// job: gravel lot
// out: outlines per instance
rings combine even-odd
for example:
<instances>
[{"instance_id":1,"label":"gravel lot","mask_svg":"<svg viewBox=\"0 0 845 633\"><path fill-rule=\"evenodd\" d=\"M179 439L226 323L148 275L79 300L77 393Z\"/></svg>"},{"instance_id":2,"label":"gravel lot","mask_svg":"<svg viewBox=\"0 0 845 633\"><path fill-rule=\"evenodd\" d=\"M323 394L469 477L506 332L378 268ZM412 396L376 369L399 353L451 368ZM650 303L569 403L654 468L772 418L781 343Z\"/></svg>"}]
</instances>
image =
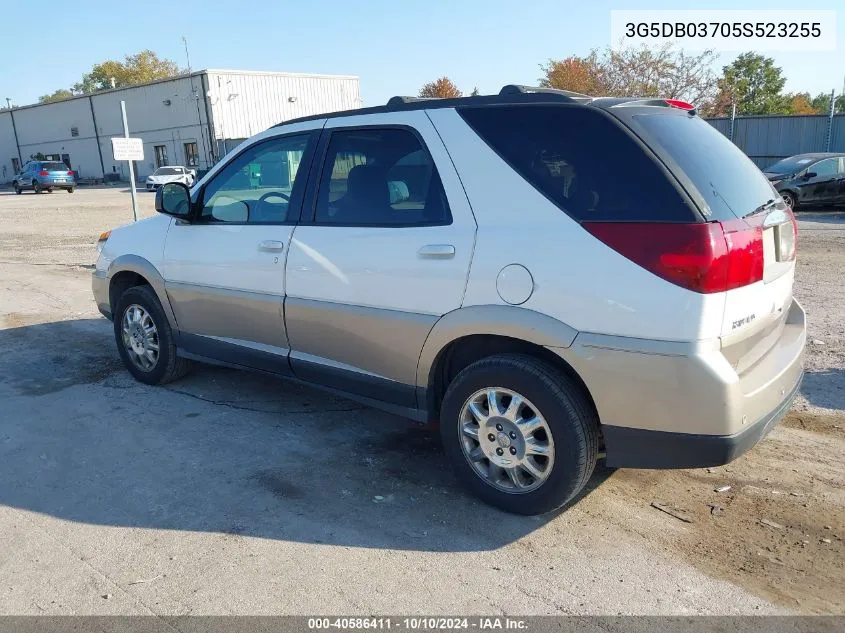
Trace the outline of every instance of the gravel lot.
<instances>
[{"instance_id":1,"label":"gravel lot","mask_svg":"<svg viewBox=\"0 0 845 633\"><path fill-rule=\"evenodd\" d=\"M462 492L446 466L434 433L389 415L270 378L218 368L200 367L182 381L155 389L134 382L118 361L109 323L95 310L89 288L97 234L132 219L128 191L118 187L39 195L0 194L0 614L562 614L845 613L845 309L845 214L802 214L796 292L810 316L807 376L794 410L766 441L726 468L670 472L598 470L586 495L565 513L538 518L512 517L485 506ZM686 512L693 523L684 523L649 506L657 499ZM151 194L139 192L143 217L153 214Z\"/></svg>"}]
</instances>

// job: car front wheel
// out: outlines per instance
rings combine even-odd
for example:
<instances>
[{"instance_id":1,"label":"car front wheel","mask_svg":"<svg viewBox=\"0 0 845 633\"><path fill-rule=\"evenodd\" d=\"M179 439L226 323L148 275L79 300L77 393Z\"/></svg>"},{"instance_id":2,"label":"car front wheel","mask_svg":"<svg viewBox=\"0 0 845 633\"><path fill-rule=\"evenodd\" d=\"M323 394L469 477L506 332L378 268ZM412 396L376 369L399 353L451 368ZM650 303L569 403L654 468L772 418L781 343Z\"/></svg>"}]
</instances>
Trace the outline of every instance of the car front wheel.
<instances>
[{"instance_id":1,"label":"car front wheel","mask_svg":"<svg viewBox=\"0 0 845 633\"><path fill-rule=\"evenodd\" d=\"M114 314L114 333L120 356L129 372L139 381L148 384L163 384L182 377L190 367L190 361L178 357L172 331L157 296L149 285L130 287L119 297Z\"/></svg>"},{"instance_id":2,"label":"car front wheel","mask_svg":"<svg viewBox=\"0 0 845 633\"><path fill-rule=\"evenodd\" d=\"M445 450L459 478L475 494L487 503L513 513L531 515L552 511L572 500L585 486L595 468L598 452L598 418L592 405L580 386L562 371L534 357L514 354L504 354L489 357L473 363L460 372L448 387L441 410L441 436Z\"/></svg>"}]
</instances>

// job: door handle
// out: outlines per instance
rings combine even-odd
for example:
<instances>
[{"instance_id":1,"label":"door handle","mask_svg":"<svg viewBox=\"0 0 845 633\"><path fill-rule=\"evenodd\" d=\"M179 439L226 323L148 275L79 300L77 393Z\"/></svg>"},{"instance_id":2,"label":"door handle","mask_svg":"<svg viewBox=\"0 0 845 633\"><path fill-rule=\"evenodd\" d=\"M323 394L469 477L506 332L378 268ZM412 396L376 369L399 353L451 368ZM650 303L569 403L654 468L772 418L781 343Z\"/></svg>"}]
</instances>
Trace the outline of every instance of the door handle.
<instances>
[{"instance_id":1,"label":"door handle","mask_svg":"<svg viewBox=\"0 0 845 633\"><path fill-rule=\"evenodd\" d=\"M282 251L284 247L284 243L280 241L272 240L266 240L259 243L258 249L261 251L270 252L278 252Z\"/></svg>"},{"instance_id":2,"label":"door handle","mask_svg":"<svg viewBox=\"0 0 845 633\"><path fill-rule=\"evenodd\" d=\"M455 248L453 245L445 244L432 244L421 247L418 251L418 257L425 259L448 259L454 257L455 253Z\"/></svg>"}]
</instances>

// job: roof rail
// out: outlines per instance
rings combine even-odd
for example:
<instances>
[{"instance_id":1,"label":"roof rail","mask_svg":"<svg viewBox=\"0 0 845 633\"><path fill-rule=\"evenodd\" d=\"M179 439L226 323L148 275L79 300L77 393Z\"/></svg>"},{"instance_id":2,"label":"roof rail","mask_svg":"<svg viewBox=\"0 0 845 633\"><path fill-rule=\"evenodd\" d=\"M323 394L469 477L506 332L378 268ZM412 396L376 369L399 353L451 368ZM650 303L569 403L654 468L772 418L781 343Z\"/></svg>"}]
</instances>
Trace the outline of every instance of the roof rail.
<instances>
[{"instance_id":1,"label":"roof rail","mask_svg":"<svg viewBox=\"0 0 845 633\"><path fill-rule=\"evenodd\" d=\"M591 99L592 96L576 92L545 87L536 87L513 84L507 84L500 90L499 95L503 96L508 95L537 93L559 95L571 98L580 98Z\"/></svg>"},{"instance_id":2,"label":"roof rail","mask_svg":"<svg viewBox=\"0 0 845 633\"><path fill-rule=\"evenodd\" d=\"M401 96L394 96L389 99L386 105L388 108L393 107L398 107L402 105L426 101L433 101L441 98L435 97L423 97Z\"/></svg>"}]
</instances>

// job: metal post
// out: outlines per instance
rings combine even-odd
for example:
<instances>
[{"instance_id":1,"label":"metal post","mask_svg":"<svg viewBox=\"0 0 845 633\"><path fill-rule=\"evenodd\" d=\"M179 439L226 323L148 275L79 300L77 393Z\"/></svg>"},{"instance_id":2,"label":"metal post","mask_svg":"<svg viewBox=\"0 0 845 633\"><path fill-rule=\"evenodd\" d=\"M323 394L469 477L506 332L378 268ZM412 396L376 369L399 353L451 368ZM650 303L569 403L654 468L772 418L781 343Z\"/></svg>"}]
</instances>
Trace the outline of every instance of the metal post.
<instances>
[{"instance_id":1,"label":"metal post","mask_svg":"<svg viewBox=\"0 0 845 633\"><path fill-rule=\"evenodd\" d=\"M732 101L732 106L730 124L730 133L729 138L733 143L734 135L734 129L736 114L736 103Z\"/></svg>"},{"instance_id":2,"label":"metal post","mask_svg":"<svg viewBox=\"0 0 845 633\"><path fill-rule=\"evenodd\" d=\"M830 152L830 150L832 139L832 134L834 118L835 102L835 90L831 90L831 95L830 102L829 121L826 145L826 152Z\"/></svg>"},{"instance_id":3,"label":"metal post","mask_svg":"<svg viewBox=\"0 0 845 633\"><path fill-rule=\"evenodd\" d=\"M128 163L130 178L130 189L133 211L133 217L134 221L137 221L137 201L135 187L135 181L134 162L130 160ZM124 133L124 138L129 138L129 132L127 118L125 101L121 100L121 109Z\"/></svg>"}]
</instances>

